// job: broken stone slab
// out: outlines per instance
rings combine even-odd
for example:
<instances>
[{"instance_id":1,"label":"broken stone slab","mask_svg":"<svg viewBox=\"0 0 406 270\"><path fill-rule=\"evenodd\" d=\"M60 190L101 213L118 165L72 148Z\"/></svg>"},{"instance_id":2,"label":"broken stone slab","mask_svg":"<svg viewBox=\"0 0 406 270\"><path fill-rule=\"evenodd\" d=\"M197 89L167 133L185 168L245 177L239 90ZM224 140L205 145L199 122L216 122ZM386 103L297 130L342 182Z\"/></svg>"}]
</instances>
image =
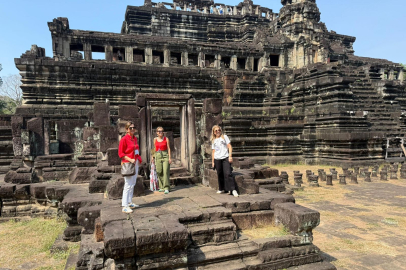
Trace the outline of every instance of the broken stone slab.
<instances>
[{"instance_id":1,"label":"broken stone slab","mask_svg":"<svg viewBox=\"0 0 406 270\"><path fill-rule=\"evenodd\" d=\"M275 221L284 225L292 234L296 235L301 236L304 243L311 243L313 239L312 233L312 229L318 226L320 222L320 213L316 211L293 203L288 202L286 203L280 203L276 205L275 210Z\"/></svg>"},{"instance_id":2,"label":"broken stone slab","mask_svg":"<svg viewBox=\"0 0 406 270\"><path fill-rule=\"evenodd\" d=\"M114 175L109 181L109 182L106 188L107 195L109 199L121 199L123 194L124 185L125 183L124 178L120 175ZM145 189L143 183L143 177L139 175L138 175L135 187L134 188L134 192L133 196L136 197L141 196L145 194Z\"/></svg>"},{"instance_id":3,"label":"broken stone slab","mask_svg":"<svg viewBox=\"0 0 406 270\"><path fill-rule=\"evenodd\" d=\"M102 206L100 205L95 205L93 206L88 206L82 207L78 210L77 219L78 224L79 224L84 227L82 233L85 234L91 234L94 232L96 219L100 217L100 214Z\"/></svg>"},{"instance_id":4,"label":"broken stone slab","mask_svg":"<svg viewBox=\"0 0 406 270\"><path fill-rule=\"evenodd\" d=\"M131 220L119 220L117 221L113 221L107 224L104 229L104 237L103 244L104 242L105 255L109 258L130 258L135 256L136 252L136 240L133 226Z\"/></svg>"},{"instance_id":5,"label":"broken stone slab","mask_svg":"<svg viewBox=\"0 0 406 270\"><path fill-rule=\"evenodd\" d=\"M81 239L80 247L78 255L77 263L76 264L77 268L84 267L89 267L85 269L102 269L104 265L104 244L101 242L96 242L93 235L88 235L82 234Z\"/></svg>"}]
</instances>

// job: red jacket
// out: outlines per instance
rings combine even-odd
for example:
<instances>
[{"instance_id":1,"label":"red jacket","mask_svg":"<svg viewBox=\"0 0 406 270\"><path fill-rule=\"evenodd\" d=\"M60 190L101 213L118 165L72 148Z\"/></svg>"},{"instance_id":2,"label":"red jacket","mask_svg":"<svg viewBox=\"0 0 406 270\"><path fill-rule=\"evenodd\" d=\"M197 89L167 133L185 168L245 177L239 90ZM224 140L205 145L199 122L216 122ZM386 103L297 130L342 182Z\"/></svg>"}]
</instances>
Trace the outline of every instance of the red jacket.
<instances>
[{"instance_id":1,"label":"red jacket","mask_svg":"<svg viewBox=\"0 0 406 270\"><path fill-rule=\"evenodd\" d=\"M118 154L122 161L122 163L125 163L130 162L123 158L126 156L132 159L139 160L139 163L142 163L142 159L140 155L135 155L135 150L139 150L139 146L137 142L137 139L134 135L132 141L130 134L125 134L120 141L118 150Z\"/></svg>"}]
</instances>

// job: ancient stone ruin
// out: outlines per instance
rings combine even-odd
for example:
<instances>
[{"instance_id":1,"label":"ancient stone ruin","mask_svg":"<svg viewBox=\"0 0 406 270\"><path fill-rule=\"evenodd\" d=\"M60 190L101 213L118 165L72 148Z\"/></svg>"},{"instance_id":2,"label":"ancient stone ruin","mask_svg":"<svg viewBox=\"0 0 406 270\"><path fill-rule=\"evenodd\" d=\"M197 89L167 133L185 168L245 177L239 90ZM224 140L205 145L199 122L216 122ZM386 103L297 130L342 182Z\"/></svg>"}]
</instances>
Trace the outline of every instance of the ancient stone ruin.
<instances>
[{"instance_id":1,"label":"ancient stone ruin","mask_svg":"<svg viewBox=\"0 0 406 270\"><path fill-rule=\"evenodd\" d=\"M405 157L404 143L406 94L403 66L386 60L355 56L353 46L356 38L331 32L320 20L320 13L315 0L283 0L279 13L246 0L233 7L208 0L189 0L157 3L146 0L143 6L128 6L120 34L70 29L68 18L59 17L48 23L52 38L52 57L47 57L44 49L35 45L14 61L22 76L23 103L12 116L0 116L0 172L7 173L4 183L0 183L1 218L54 215L57 209L65 214L68 226L64 234L64 240L82 241L75 269L198 269L277 269L309 264L310 269L336 269L331 264L323 263L318 248L312 244L312 229L318 225L321 216L318 212L296 205L288 187L301 188L303 172L297 172L289 185L288 175L258 164L273 164L289 162L321 163L352 167L388 162L403 162ZM142 206L129 216L122 213L116 199L120 198L123 186L117 149L119 140L125 132L124 125L129 119L135 123L143 162L135 190L135 201ZM170 195L161 199L148 197L150 152L156 126L163 126L171 143L175 165L171 170L171 184L176 187ZM216 196L217 178L211 166L210 132L214 124L221 125L233 142L234 175L241 197ZM250 240L239 236L238 230L274 224L284 224L291 234L285 237ZM337 171L306 174L314 187L337 180ZM344 171L340 183L356 182L358 173ZM363 175L369 180L371 172Z\"/></svg>"}]
</instances>

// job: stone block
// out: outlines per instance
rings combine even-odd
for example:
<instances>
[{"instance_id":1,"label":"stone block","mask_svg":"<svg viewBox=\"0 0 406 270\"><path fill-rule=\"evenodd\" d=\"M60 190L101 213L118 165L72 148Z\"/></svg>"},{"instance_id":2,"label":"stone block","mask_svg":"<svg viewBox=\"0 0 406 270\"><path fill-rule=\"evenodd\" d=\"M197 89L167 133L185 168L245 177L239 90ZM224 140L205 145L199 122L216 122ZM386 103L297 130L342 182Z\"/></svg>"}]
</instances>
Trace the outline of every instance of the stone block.
<instances>
[{"instance_id":1,"label":"stone block","mask_svg":"<svg viewBox=\"0 0 406 270\"><path fill-rule=\"evenodd\" d=\"M308 243L312 242L312 230L319 225L320 221L320 213L314 210L295 204L291 202L285 203L280 203L276 205L275 210L275 221L284 225L291 233L295 235L302 236L304 243Z\"/></svg>"},{"instance_id":2,"label":"stone block","mask_svg":"<svg viewBox=\"0 0 406 270\"><path fill-rule=\"evenodd\" d=\"M64 231L63 236L63 240L67 241L76 242L80 241L81 240L81 236L82 226L68 226Z\"/></svg>"},{"instance_id":3,"label":"stone block","mask_svg":"<svg viewBox=\"0 0 406 270\"><path fill-rule=\"evenodd\" d=\"M4 200L5 199L14 199L14 194L16 187L16 185L14 184L5 184L0 186L0 198Z\"/></svg>"},{"instance_id":4,"label":"stone block","mask_svg":"<svg viewBox=\"0 0 406 270\"><path fill-rule=\"evenodd\" d=\"M107 224L104 229L104 239L105 255L110 258L127 258L134 257L136 253L136 239L133 226L131 220L120 220L118 221L113 221ZM138 241L138 235L137 238Z\"/></svg>"},{"instance_id":5,"label":"stone block","mask_svg":"<svg viewBox=\"0 0 406 270\"><path fill-rule=\"evenodd\" d=\"M107 155L108 165L110 166L121 165L121 160L119 156L118 155L118 148L111 148L107 149Z\"/></svg>"},{"instance_id":6,"label":"stone block","mask_svg":"<svg viewBox=\"0 0 406 270\"><path fill-rule=\"evenodd\" d=\"M94 105L93 111L94 125L97 126L109 126L110 124L110 103L108 102L95 102Z\"/></svg>"},{"instance_id":7,"label":"stone block","mask_svg":"<svg viewBox=\"0 0 406 270\"><path fill-rule=\"evenodd\" d=\"M89 193L105 193L107 185L108 185L109 181L110 180L91 180L89 184Z\"/></svg>"},{"instance_id":8,"label":"stone block","mask_svg":"<svg viewBox=\"0 0 406 270\"><path fill-rule=\"evenodd\" d=\"M79 225L83 226L83 230L82 233L87 234L91 234L94 232L96 219L100 217L100 215L101 205L97 205L93 206L89 206L83 207L78 210L77 220Z\"/></svg>"},{"instance_id":9,"label":"stone block","mask_svg":"<svg viewBox=\"0 0 406 270\"><path fill-rule=\"evenodd\" d=\"M203 100L203 113L220 114L221 114L222 110L222 99L207 98Z\"/></svg>"},{"instance_id":10,"label":"stone block","mask_svg":"<svg viewBox=\"0 0 406 270\"><path fill-rule=\"evenodd\" d=\"M118 115L121 120L132 121L139 117L138 110L138 106L134 105L119 105L119 110Z\"/></svg>"}]
</instances>

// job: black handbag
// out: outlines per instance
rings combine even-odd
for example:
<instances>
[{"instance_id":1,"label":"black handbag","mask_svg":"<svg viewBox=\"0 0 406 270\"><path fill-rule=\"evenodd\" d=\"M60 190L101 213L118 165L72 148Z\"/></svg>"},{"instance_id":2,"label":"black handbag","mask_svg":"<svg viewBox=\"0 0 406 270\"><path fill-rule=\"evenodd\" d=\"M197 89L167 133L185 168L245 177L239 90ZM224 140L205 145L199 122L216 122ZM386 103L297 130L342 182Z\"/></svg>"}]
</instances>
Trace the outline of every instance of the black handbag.
<instances>
[{"instance_id":1,"label":"black handbag","mask_svg":"<svg viewBox=\"0 0 406 270\"><path fill-rule=\"evenodd\" d=\"M135 169L135 164L130 162L126 163L123 163L121 169L121 175L124 176L132 176L136 174Z\"/></svg>"}]
</instances>

